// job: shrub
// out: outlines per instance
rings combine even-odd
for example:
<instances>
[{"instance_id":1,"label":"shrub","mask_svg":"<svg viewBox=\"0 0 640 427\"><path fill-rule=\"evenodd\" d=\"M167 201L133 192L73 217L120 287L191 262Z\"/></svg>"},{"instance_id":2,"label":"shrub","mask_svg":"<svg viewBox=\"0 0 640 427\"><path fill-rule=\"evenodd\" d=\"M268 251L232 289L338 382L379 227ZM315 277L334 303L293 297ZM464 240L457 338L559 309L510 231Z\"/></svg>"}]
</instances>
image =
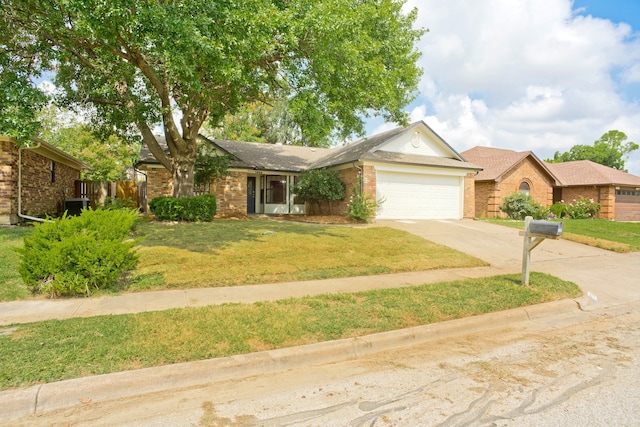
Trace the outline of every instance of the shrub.
<instances>
[{"instance_id":1,"label":"shrub","mask_svg":"<svg viewBox=\"0 0 640 427\"><path fill-rule=\"evenodd\" d=\"M208 222L212 221L216 213L217 208L215 195L210 194L203 194L205 195L185 198L175 198L164 196L157 197L151 200L149 204L150 209L158 221L194 221Z\"/></svg>"},{"instance_id":2,"label":"shrub","mask_svg":"<svg viewBox=\"0 0 640 427\"><path fill-rule=\"evenodd\" d=\"M379 206L384 203L385 199L375 200L369 193L361 193L357 186L354 189L354 195L350 197L348 205L347 217L352 221L365 222L370 218L374 217Z\"/></svg>"},{"instance_id":3,"label":"shrub","mask_svg":"<svg viewBox=\"0 0 640 427\"><path fill-rule=\"evenodd\" d=\"M601 204L597 203L592 199L588 199L584 197L581 197L577 200L574 199L572 203L565 203L566 216L567 216L573 219L582 219L593 218L597 216L601 208Z\"/></svg>"},{"instance_id":4,"label":"shrub","mask_svg":"<svg viewBox=\"0 0 640 427\"><path fill-rule=\"evenodd\" d=\"M128 237L134 227L138 217L137 211L129 210L90 210L84 209L79 216L69 217L65 215L52 221L38 224L30 235L24 238L24 246L16 250L21 254L19 271L24 283L35 293L43 293L52 297L63 296L89 295L92 291L114 287L123 275L134 268L139 257L131 250L135 242Z\"/></svg>"},{"instance_id":5,"label":"shrub","mask_svg":"<svg viewBox=\"0 0 640 427\"><path fill-rule=\"evenodd\" d=\"M293 192L299 197L309 202L316 202L319 210L322 202L328 202L330 213L332 209L331 202L343 199L345 194L345 186L339 178L338 172L322 169L317 169L304 172L298 179L296 186L293 188Z\"/></svg>"},{"instance_id":6,"label":"shrub","mask_svg":"<svg viewBox=\"0 0 640 427\"><path fill-rule=\"evenodd\" d=\"M504 198L503 204L498 207L509 216L510 219L521 220L527 216L531 216L535 219L546 219L549 215L549 209L544 207L533 199L530 195L520 192L516 192Z\"/></svg>"},{"instance_id":7,"label":"shrub","mask_svg":"<svg viewBox=\"0 0 640 427\"><path fill-rule=\"evenodd\" d=\"M556 218L564 218L566 215L566 207L564 202L558 202L556 203L555 203L550 206L550 210Z\"/></svg>"}]
</instances>

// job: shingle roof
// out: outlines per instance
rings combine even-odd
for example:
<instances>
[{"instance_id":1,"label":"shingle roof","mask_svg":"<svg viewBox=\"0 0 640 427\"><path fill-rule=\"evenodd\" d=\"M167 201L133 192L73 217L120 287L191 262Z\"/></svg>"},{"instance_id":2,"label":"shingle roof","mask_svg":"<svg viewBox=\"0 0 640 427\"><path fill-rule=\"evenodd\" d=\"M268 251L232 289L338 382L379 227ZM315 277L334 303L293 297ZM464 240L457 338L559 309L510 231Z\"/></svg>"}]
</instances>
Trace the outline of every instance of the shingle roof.
<instances>
[{"instance_id":1,"label":"shingle roof","mask_svg":"<svg viewBox=\"0 0 640 427\"><path fill-rule=\"evenodd\" d=\"M442 167L480 170L481 168L464 160L461 156L434 132L433 133L452 154L453 158L395 153L383 150L383 146L386 142L403 133L421 125L427 126L422 122L417 122L407 127L399 127L335 148L319 148L247 142L203 139L234 156L231 167L288 172L302 172L306 170L341 165L365 160ZM150 163L158 163L145 144L141 148L139 164ZM166 150L166 143L163 136L157 136L159 144Z\"/></svg>"},{"instance_id":2,"label":"shingle roof","mask_svg":"<svg viewBox=\"0 0 640 427\"><path fill-rule=\"evenodd\" d=\"M513 150L502 149L490 147L477 146L461 153L466 160L480 165L483 169L475 177L476 181L494 181L498 180L506 173L527 157L531 156L532 160L543 168L555 182L558 177L547 167L548 165L542 161L530 151L517 152Z\"/></svg>"},{"instance_id":3,"label":"shingle roof","mask_svg":"<svg viewBox=\"0 0 640 427\"><path fill-rule=\"evenodd\" d=\"M640 177L621 171L587 160L568 162L558 163L547 163L547 167L558 177L563 186L602 185L624 185L636 187L640 187Z\"/></svg>"},{"instance_id":4,"label":"shingle roof","mask_svg":"<svg viewBox=\"0 0 640 427\"><path fill-rule=\"evenodd\" d=\"M266 170L296 172L301 172L307 170L312 163L327 155L332 149L258 143L229 141L221 140L211 140L209 141L232 155L242 162L244 166L259 170Z\"/></svg>"}]
</instances>

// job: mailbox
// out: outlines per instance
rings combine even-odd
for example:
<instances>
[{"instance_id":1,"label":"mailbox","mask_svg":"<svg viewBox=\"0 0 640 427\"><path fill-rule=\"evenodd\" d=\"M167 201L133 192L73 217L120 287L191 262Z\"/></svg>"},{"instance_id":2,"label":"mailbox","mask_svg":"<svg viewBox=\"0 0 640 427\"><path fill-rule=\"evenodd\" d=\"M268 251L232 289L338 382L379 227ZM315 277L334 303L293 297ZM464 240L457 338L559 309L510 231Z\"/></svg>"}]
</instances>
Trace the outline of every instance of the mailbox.
<instances>
[{"instance_id":1,"label":"mailbox","mask_svg":"<svg viewBox=\"0 0 640 427\"><path fill-rule=\"evenodd\" d=\"M563 232L563 222L558 222L539 220L532 220L529 225L528 232L530 233L546 235L553 236L561 236Z\"/></svg>"}]
</instances>

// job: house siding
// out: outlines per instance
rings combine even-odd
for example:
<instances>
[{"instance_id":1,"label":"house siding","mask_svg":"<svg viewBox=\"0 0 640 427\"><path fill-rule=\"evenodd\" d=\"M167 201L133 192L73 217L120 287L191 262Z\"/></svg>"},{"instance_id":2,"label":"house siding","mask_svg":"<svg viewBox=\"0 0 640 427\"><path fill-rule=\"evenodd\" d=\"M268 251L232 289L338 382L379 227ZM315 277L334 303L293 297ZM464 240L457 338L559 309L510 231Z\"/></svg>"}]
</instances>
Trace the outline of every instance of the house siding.
<instances>
[{"instance_id":1,"label":"house siding","mask_svg":"<svg viewBox=\"0 0 640 427\"><path fill-rule=\"evenodd\" d=\"M146 199L149 201L156 197L163 196L171 196L173 193L173 182L171 173L166 168L160 167L141 167L140 170L146 171L147 179L147 195ZM148 212L148 205L146 209Z\"/></svg>"},{"instance_id":2,"label":"house siding","mask_svg":"<svg viewBox=\"0 0 640 427\"><path fill-rule=\"evenodd\" d=\"M615 207L616 203L615 186L576 186L574 187L565 187L561 189L561 197L564 202L571 203L581 197L592 199L601 205L601 209L597 218L601 219L614 220L615 218Z\"/></svg>"},{"instance_id":3,"label":"house siding","mask_svg":"<svg viewBox=\"0 0 640 427\"><path fill-rule=\"evenodd\" d=\"M54 179L51 183L51 159L28 149L23 149L22 154L22 210L22 214L35 217L54 216L61 214L64 210L64 198L77 198L75 182L80 179L80 170L74 168L63 163L54 161ZM8 224L19 222L18 211L19 150L12 141L1 141L0 150L0 223Z\"/></svg>"},{"instance_id":4,"label":"house siding","mask_svg":"<svg viewBox=\"0 0 640 427\"><path fill-rule=\"evenodd\" d=\"M503 199L508 196L519 191L520 183L527 182L530 187L530 194L533 199L544 206L550 206L553 202L553 189L554 183L547 173L537 164L529 158L525 158L504 175L500 181L487 181L477 182L475 187L476 199L476 215L480 217L495 218L507 218L506 214L500 210L499 206L503 203Z\"/></svg>"},{"instance_id":5,"label":"house siding","mask_svg":"<svg viewBox=\"0 0 640 427\"><path fill-rule=\"evenodd\" d=\"M217 202L217 214L224 215L236 216L238 215L243 216L247 214L247 180L248 174L243 172L232 172L226 177L211 184L210 192L215 195Z\"/></svg>"},{"instance_id":6,"label":"house siding","mask_svg":"<svg viewBox=\"0 0 640 427\"><path fill-rule=\"evenodd\" d=\"M470 173L465 176L464 181L464 196L463 217L466 218L471 219L475 217L475 178L475 173Z\"/></svg>"},{"instance_id":7,"label":"house siding","mask_svg":"<svg viewBox=\"0 0 640 427\"><path fill-rule=\"evenodd\" d=\"M18 160L18 154L17 150L12 142L4 141L0 141L0 224L5 224L16 223L18 218L17 213L17 192L18 170L17 164Z\"/></svg>"}]
</instances>

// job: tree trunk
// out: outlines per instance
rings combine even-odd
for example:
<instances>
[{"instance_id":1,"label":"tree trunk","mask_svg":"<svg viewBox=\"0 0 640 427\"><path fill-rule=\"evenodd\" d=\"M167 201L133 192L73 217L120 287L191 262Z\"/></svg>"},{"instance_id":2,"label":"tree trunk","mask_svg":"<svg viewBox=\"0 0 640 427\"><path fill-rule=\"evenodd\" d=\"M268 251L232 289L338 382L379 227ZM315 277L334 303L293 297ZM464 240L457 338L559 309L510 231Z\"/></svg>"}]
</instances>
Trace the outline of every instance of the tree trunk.
<instances>
[{"instance_id":1,"label":"tree trunk","mask_svg":"<svg viewBox=\"0 0 640 427\"><path fill-rule=\"evenodd\" d=\"M173 197L178 198L190 197L194 196L194 168L197 155L195 148L192 153L177 153L172 156L172 167L173 191Z\"/></svg>"}]
</instances>

